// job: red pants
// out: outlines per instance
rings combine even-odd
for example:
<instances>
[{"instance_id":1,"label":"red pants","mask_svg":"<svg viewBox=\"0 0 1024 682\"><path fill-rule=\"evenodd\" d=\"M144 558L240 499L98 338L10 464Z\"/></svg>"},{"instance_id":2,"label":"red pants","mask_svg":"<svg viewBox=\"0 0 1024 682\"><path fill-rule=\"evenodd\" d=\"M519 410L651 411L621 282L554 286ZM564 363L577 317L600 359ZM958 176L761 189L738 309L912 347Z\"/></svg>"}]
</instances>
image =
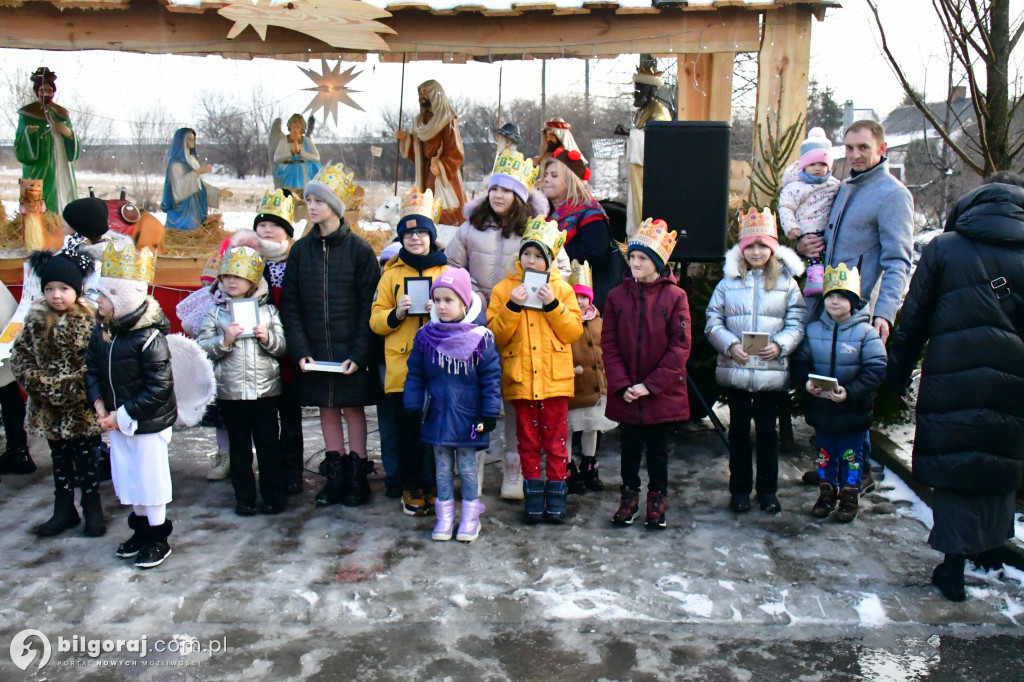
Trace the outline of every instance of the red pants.
<instances>
[{"instance_id":1,"label":"red pants","mask_svg":"<svg viewBox=\"0 0 1024 682\"><path fill-rule=\"evenodd\" d=\"M568 397L554 397L539 401L519 400L512 401L515 408L518 447L524 479L540 480L541 449L547 454L546 465L547 481L564 481L567 477L568 447Z\"/></svg>"}]
</instances>

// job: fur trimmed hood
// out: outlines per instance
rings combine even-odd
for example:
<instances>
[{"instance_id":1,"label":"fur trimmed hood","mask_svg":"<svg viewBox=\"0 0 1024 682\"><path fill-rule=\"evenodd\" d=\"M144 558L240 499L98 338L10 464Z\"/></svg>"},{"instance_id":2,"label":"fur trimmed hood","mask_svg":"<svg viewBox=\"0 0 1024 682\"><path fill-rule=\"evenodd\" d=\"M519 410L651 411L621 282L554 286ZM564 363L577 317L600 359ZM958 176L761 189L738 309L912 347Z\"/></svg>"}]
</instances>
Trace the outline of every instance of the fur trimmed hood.
<instances>
[{"instance_id":1,"label":"fur trimmed hood","mask_svg":"<svg viewBox=\"0 0 1024 682\"><path fill-rule=\"evenodd\" d=\"M780 245L773 256L780 260L784 268L791 277L797 277L803 274L805 269L802 260L798 254L790 248ZM726 255L723 270L724 276L728 278L739 278L739 264L743 257L738 244L730 248Z\"/></svg>"},{"instance_id":2,"label":"fur trimmed hood","mask_svg":"<svg viewBox=\"0 0 1024 682\"><path fill-rule=\"evenodd\" d=\"M546 197L539 191L535 189L531 190L528 203L534 212L534 216L540 215L547 216L550 212L550 205ZM466 203L463 210L463 215L467 221L472 214L483 202L487 200L487 193L486 193Z\"/></svg>"}]
</instances>

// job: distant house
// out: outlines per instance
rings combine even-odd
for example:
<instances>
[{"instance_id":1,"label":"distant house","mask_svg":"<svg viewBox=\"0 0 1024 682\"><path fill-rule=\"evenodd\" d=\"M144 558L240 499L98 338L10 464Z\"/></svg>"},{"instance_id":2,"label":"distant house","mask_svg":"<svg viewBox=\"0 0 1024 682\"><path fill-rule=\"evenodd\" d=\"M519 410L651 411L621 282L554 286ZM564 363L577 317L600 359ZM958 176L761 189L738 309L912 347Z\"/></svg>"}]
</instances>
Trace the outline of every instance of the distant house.
<instances>
[{"instance_id":1,"label":"distant house","mask_svg":"<svg viewBox=\"0 0 1024 682\"><path fill-rule=\"evenodd\" d=\"M886 132L890 170L898 177L906 182L903 171L909 146L916 141L927 140L937 154L941 151L942 139L931 124L917 107L911 104L899 107L890 112L883 122ZM966 97L966 90L963 86L954 88L949 101L934 102L926 104L935 119L945 123L944 127L954 139L964 135L964 130L975 125L974 110L970 99Z\"/></svg>"}]
</instances>

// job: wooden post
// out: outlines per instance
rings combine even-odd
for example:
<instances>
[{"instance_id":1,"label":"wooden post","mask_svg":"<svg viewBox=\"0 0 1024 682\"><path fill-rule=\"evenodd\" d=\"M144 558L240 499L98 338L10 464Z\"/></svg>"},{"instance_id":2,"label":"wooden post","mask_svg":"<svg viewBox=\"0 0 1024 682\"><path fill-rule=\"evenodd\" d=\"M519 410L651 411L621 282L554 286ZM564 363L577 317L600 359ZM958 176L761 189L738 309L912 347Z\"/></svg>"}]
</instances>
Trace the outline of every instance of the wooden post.
<instances>
[{"instance_id":1,"label":"wooden post","mask_svg":"<svg viewBox=\"0 0 1024 682\"><path fill-rule=\"evenodd\" d=\"M779 9L766 11L761 49L759 54L756 111L756 122L764 131L778 120L780 130L784 131L796 121L799 116L806 116L812 8L792 5ZM799 149L797 145L792 154L791 161L798 157ZM754 152L755 159L760 155L756 138Z\"/></svg>"},{"instance_id":2,"label":"wooden post","mask_svg":"<svg viewBox=\"0 0 1024 682\"><path fill-rule=\"evenodd\" d=\"M678 80L678 120L705 121L731 121L731 106L733 65L735 53L700 53L680 55L677 62Z\"/></svg>"},{"instance_id":3,"label":"wooden post","mask_svg":"<svg viewBox=\"0 0 1024 682\"><path fill-rule=\"evenodd\" d=\"M712 58L712 65L710 82L711 86L709 113L710 120L717 121L731 121L731 111L733 84L733 76L735 57L735 53L713 53Z\"/></svg>"}]
</instances>

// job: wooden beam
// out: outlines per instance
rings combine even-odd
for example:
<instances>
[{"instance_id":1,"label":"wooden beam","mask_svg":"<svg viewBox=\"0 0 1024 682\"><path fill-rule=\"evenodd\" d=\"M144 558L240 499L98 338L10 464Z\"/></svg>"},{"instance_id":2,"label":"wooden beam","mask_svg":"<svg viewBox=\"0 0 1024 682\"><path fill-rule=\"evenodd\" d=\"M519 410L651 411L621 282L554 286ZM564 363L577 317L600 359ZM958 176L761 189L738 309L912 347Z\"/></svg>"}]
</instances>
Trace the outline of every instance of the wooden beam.
<instances>
[{"instance_id":1,"label":"wooden beam","mask_svg":"<svg viewBox=\"0 0 1024 682\"><path fill-rule=\"evenodd\" d=\"M756 109L756 124L766 131L770 127L774 130L777 124L783 132L800 117L806 115L812 8L805 6L788 6L784 8L766 12L761 50L759 55ZM754 150L755 164L759 156L758 142L755 138ZM754 197L759 204L770 201L771 197ZM798 144L789 160L794 160L799 154Z\"/></svg>"},{"instance_id":2,"label":"wooden beam","mask_svg":"<svg viewBox=\"0 0 1024 682\"><path fill-rule=\"evenodd\" d=\"M731 114L735 53L729 52L712 54L712 69L710 79L711 91L710 95L709 118L713 121L731 121Z\"/></svg>"},{"instance_id":3,"label":"wooden beam","mask_svg":"<svg viewBox=\"0 0 1024 682\"><path fill-rule=\"evenodd\" d=\"M707 53L692 54L679 54L677 64L678 88L678 99L677 118L681 121L705 121L710 120L710 95L711 55Z\"/></svg>"}]
</instances>

